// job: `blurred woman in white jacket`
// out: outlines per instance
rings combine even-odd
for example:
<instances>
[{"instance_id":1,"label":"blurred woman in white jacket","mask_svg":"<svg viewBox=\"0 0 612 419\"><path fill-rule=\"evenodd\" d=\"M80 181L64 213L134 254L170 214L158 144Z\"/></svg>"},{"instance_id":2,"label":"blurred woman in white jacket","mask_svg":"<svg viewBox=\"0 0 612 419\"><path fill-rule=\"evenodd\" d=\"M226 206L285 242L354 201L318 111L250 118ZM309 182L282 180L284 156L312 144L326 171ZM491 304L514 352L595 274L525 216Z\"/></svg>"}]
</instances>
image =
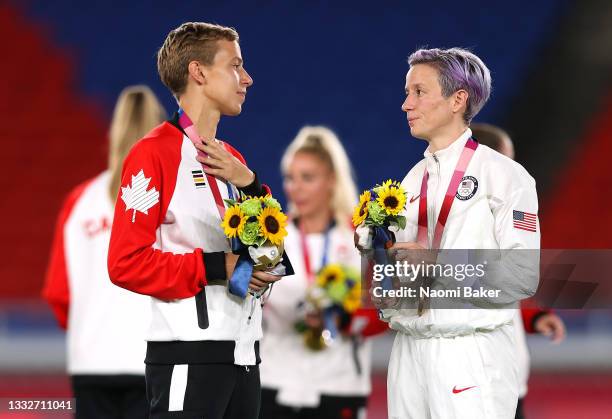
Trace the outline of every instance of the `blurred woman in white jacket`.
<instances>
[{"instance_id":1,"label":"blurred woman in white jacket","mask_svg":"<svg viewBox=\"0 0 612 419\"><path fill-rule=\"evenodd\" d=\"M102 419L147 418L144 357L146 352L145 331L150 319L150 303L147 297L121 289L111 283L107 269L107 257L113 217L113 207L119 191L122 164L131 147L150 130L165 118L165 111L152 90L143 84L125 88L117 99L109 134L108 169L74 188L65 201L58 218L43 293L54 312L58 323L67 333L67 371L71 378L76 404L76 419Z\"/></svg>"},{"instance_id":2,"label":"blurred woman in white jacket","mask_svg":"<svg viewBox=\"0 0 612 419\"><path fill-rule=\"evenodd\" d=\"M386 325L378 320L373 310L359 309L351 315L345 313L340 317L338 337L318 350L307 348L304 335L296 330L295 324L305 317L303 308L309 286L314 283L318 271L330 264L343 265L360 271L360 257L353 244L353 230L350 220L353 208L357 201L357 192L346 153L336 135L328 128L307 126L300 131L283 156L281 166L291 221L285 241L285 248L292 261L296 274L288 280L276 283L264 309L264 337L261 348L262 360L261 368L262 398L261 419L321 418L364 418L367 398L370 392L371 345L364 337L386 330ZM323 320L321 315L306 314L306 322L311 331L322 326Z\"/></svg>"}]
</instances>

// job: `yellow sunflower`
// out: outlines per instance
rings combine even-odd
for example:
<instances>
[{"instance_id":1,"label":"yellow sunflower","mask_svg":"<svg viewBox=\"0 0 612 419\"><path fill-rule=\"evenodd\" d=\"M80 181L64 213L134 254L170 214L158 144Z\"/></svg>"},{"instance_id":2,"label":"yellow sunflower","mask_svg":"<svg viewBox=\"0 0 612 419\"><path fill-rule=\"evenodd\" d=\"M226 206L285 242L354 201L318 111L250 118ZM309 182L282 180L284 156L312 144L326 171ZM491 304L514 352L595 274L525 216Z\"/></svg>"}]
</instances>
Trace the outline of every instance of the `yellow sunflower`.
<instances>
[{"instance_id":1,"label":"yellow sunflower","mask_svg":"<svg viewBox=\"0 0 612 419\"><path fill-rule=\"evenodd\" d=\"M354 295L352 294L348 296L347 297L343 303L343 307L346 312L351 313L352 313L358 309L361 305L361 295Z\"/></svg>"},{"instance_id":2,"label":"yellow sunflower","mask_svg":"<svg viewBox=\"0 0 612 419\"><path fill-rule=\"evenodd\" d=\"M335 282L339 282L344 281L345 275L343 270L341 266L337 264L329 264L323 268L320 272L317 277L317 285L324 288Z\"/></svg>"},{"instance_id":3,"label":"yellow sunflower","mask_svg":"<svg viewBox=\"0 0 612 419\"><path fill-rule=\"evenodd\" d=\"M265 207L257 218L261 228L262 235L271 242L276 245L280 245L287 234L287 232L285 228L287 224L287 217L278 208L272 207Z\"/></svg>"},{"instance_id":4,"label":"yellow sunflower","mask_svg":"<svg viewBox=\"0 0 612 419\"><path fill-rule=\"evenodd\" d=\"M224 233L227 237L231 238L235 237L242 232L246 223L246 218L244 214L241 210L239 205L235 205L227 209L223 221L220 225L223 227Z\"/></svg>"},{"instance_id":5,"label":"yellow sunflower","mask_svg":"<svg viewBox=\"0 0 612 419\"><path fill-rule=\"evenodd\" d=\"M371 198L371 194L369 190L365 190L360 196L359 200L359 204L355 207L352 219L354 227L356 227L363 223L367 217L368 214L367 205Z\"/></svg>"},{"instance_id":6,"label":"yellow sunflower","mask_svg":"<svg viewBox=\"0 0 612 419\"><path fill-rule=\"evenodd\" d=\"M390 179L387 179L387 180L383 182L381 186L384 188L387 188L393 186L399 187L400 186L399 182L396 182Z\"/></svg>"},{"instance_id":7,"label":"yellow sunflower","mask_svg":"<svg viewBox=\"0 0 612 419\"><path fill-rule=\"evenodd\" d=\"M404 208L406 201L406 195L399 183L389 180L384 182L379 191L377 201L379 204L385 211L389 215L398 215Z\"/></svg>"},{"instance_id":8,"label":"yellow sunflower","mask_svg":"<svg viewBox=\"0 0 612 419\"><path fill-rule=\"evenodd\" d=\"M351 313L361 306L361 282L357 279L349 290L344 300L343 305L345 311Z\"/></svg>"}]
</instances>

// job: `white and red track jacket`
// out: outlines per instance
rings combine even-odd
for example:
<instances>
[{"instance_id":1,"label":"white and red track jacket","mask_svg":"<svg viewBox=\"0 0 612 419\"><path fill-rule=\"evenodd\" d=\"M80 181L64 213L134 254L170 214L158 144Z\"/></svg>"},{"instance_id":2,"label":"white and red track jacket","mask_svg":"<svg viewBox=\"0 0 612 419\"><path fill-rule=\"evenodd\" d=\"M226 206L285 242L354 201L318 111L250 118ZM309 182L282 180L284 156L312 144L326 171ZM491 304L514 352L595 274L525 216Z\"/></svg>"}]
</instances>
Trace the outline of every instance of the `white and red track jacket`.
<instances>
[{"instance_id":1,"label":"white and red track jacket","mask_svg":"<svg viewBox=\"0 0 612 419\"><path fill-rule=\"evenodd\" d=\"M320 395L347 396L368 396L371 390L370 376L371 364L371 341L362 337L388 331L388 325L378 320L376 310L358 310L353 316L349 331L362 335L354 342L348 338L338 338L332 346L317 352L308 349L304 343L303 336L295 331L294 325L299 319L298 305L304 301L309 283L304 262L299 229L291 222L287 228L288 235L285 239L285 250L291 259L295 274L290 281L280 281L275 284L264 308L265 337L262 341L262 356L265 361L260 368L262 387L278 390L277 401L284 405L299 407L313 407L319 405ZM333 226L330 231L327 262L350 266L359 271L361 264L359 252L354 248L353 231L347 223L346 227ZM312 272L320 271L324 250L324 234L307 234L306 239Z\"/></svg>"},{"instance_id":2,"label":"white and red track jacket","mask_svg":"<svg viewBox=\"0 0 612 419\"><path fill-rule=\"evenodd\" d=\"M58 219L43 294L53 309L60 326L67 329L67 362L68 372L73 375L87 375L144 374L144 359L146 348L144 338L145 329L150 320L150 303L146 297L118 288L110 282L107 271L107 254L110 237L113 205L108 194L110 177L109 172L104 172L95 178L80 185L72 191L65 202Z\"/></svg>"},{"instance_id":3,"label":"white and red track jacket","mask_svg":"<svg viewBox=\"0 0 612 419\"><path fill-rule=\"evenodd\" d=\"M178 125L175 120L165 122L154 129L134 146L125 160L122 173L122 190L116 204L108 258L108 271L113 283L129 290L152 297L152 321L146 336L148 342L146 362L168 364L203 363L233 363L239 365L252 365L259 363L258 342L262 335L260 304L255 304L250 322L249 317L253 304L251 295L244 300L229 293L226 279L224 253L230 251L229 243L222 230L220 216L201 165L196 159L197 150ZM199 328L195 295L205 289L209 327L205 329ZM270 192L256 181L242 190L249 195L260 195ZM216 180L223 199L229 198L226 183ZM226 148L242 161L242 156L226 143Z\"/></svg>"}]
</instances>

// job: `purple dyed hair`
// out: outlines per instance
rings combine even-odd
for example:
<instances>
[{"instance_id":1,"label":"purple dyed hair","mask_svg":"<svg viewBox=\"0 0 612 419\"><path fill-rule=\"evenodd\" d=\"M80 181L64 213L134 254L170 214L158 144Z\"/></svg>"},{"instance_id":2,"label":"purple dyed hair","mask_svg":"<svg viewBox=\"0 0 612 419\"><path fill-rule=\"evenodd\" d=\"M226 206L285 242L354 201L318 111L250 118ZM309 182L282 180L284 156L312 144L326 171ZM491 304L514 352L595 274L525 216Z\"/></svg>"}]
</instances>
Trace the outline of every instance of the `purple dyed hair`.
<instances>
[{"instance_id":1,"label":"purple dyed hair","mask_svg":"<svg viewBox=\"0 0 612 419\"><path fill-rule=\"evenodd\" d=\"M448 97L459 90L464 90L468 92L466 110L463 117L467 125L482 108L490 96L491 90L491 78L489 70L479 57L467 50L461 48L441 49L420 49L411 54L407 61L411 67L417 64L429 64L439 71L439 81L443 96Z\"/></svg>"}]
</instances>

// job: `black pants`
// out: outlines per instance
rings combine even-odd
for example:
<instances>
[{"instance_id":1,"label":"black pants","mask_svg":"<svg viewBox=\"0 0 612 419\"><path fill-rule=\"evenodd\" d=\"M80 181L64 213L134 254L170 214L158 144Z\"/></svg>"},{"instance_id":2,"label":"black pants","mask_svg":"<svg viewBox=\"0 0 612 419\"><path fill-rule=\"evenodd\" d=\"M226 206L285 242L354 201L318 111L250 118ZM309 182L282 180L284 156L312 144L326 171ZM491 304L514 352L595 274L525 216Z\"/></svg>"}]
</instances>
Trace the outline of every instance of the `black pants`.
<instances>
[{"instance_id":1,"label":"black pants","mask_svg":"<svg viewBox=\"0 0 612 419\"><path fill-rule=\"evenodd\" d=\"M151 419L258 419L260 403L260 382L258 366L251 366L247 367L230 364L212 364L166 365L148 364L146 368L147 394Z\"/></svg>"},{"instance_id":2,"label":"black pants","mask_svg":"<svg viewBox=\"0 0 612 419\"><path fill-rule=\"evenodd\" d=\"M73 390L76 401L76 419L146 419L148 414L146 395L145 380L143 376L129 375L75 375L71 377Z\"/></svg>"},{"instance_id":3,"label":"black pants","mask_svg":"<svg viewBox=\"0 0 612 419\"><path fill-rule=\"evenodd\" d=\"M522 398L518 400L517 409L515 415L515 419L525 419L524 412L524 398L523 400Z\"/></svg>"},{"instance_id":4,"label":"black pants","mask_svg":"<svg viewBox=\"0 0 612 419\"><path fill-rule=\"evenodd\" d=\"M365 410L367 402L367 397L362 397L330 396L322 395L319 406L315 408L295 408L278 404L276 400L277 391L269 389L262 389L261 410L259 419L357 419L361 409Z\"/></svg>"}]
</instances>

